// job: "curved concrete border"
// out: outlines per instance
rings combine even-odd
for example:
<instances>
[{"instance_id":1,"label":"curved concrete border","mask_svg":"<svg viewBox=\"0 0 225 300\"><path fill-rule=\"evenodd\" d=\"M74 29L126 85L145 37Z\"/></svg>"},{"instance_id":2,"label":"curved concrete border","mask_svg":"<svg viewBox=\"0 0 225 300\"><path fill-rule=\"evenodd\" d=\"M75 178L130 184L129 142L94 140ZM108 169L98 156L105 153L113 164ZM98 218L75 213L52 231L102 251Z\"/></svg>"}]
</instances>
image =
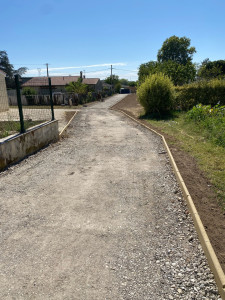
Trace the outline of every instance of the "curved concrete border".
<instances>
[{"instance_id":1,"label":"curved concrete border","mask_svg":"<svg viewBox=\"0 0 225 300\"><path fill-rule=\"evenodd\" d=\"M60 138L64 135L62 134L65 134L68 127L71 123L72 121L75 117L78 112L79 111L75 111L74 115L72 117L64 128L63 128L59 134L59 138Z\"/></svg>"},{"instance_id":2,"label":"curved concrete border","mask_svg":"<svg viewBox=\"0 0 225 300\"><path fill-rule=\"evenodd\" d=\"M153 132L162 138L164 144L177 179L183 193L183 195L186 201L195 226L197 232L203 249L207 258L209 265L214 275L216 283L217 283L218 289L223 300L225 300L225 275L220 264L213 248L204 227L196 208L183 179L176 164L171 152L163 135L160 134L156 131L147 126L129 115L121 110L113 109L114 104L110 109L113 110L118 111L122 113L137 123L144 127Z\"/></svg>"}]
</instances>

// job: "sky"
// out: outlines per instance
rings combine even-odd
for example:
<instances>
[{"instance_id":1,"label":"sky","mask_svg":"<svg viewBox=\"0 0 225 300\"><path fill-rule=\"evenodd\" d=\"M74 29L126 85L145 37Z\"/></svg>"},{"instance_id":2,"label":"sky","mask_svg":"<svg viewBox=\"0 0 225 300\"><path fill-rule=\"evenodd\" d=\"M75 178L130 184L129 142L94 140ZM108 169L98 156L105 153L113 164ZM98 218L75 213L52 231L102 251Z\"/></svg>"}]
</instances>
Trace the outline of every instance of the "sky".
<instances>
[{"instance_id":1,"label":"sky","mask_svg":"<svg viewBox=\"0 0 225 300\"><path fill-rule=\"evenodd\" d=\"M180 37L186 36L191 39L191 46L195 47L197 52L193 57L193 62L200 63L207 58L211 60L225 59L225 0L190 0L186 1L180 0L116 0L112 1L102 0L37 0L0 0L0 50L7 51L10 62L16 69L24 66L30 69L24 76L46 76L46 63L49 63L49 76L70 75L78 75L80 71L84 71L87 78L96 77L103 79L110 75L110 66L113 65L113 74L129 80L136 80L140 64L157 59L157 53L166 39L173 35Z\"/></svg>"}]
</instances>

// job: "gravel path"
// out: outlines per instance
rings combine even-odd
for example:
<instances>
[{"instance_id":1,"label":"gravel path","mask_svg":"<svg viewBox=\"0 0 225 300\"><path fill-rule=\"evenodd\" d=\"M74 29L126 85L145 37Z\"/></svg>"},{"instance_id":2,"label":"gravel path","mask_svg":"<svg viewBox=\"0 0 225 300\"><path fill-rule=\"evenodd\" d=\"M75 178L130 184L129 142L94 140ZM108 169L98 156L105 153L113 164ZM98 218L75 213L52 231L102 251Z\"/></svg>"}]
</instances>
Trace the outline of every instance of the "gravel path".
<instances>
[{"instance_id":1,"label":"gravel path","mask_svg":"<svg viewBox=\"0 0 225 300\"><path fill-rule=\"evenodd\" d=\"M69 130L69 137L56 144L52 145L0 174L1 191L0 202L1 223L0 264L0 299L77 299L82 300L91 299L133 299L137 300L172 299L219 299L214 280L200 246L191 220L176 182L160 139L149 131L116 112L111 111L107 108L125 96L117 95L102 103L82 109L74 119Z\"/></svg>"}]
</instances>

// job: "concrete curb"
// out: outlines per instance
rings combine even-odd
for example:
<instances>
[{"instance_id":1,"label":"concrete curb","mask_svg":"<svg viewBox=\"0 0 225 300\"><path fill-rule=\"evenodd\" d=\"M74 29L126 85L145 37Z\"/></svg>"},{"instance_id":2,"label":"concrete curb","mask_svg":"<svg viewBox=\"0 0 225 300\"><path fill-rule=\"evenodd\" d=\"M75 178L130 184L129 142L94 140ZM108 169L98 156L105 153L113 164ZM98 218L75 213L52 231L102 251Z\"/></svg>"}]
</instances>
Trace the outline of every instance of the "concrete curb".
<instances>
[{"instance_id":1,"label":"concrete curb","mask_svg":"<svg viewBox=\"0 0 225 300\"><path fill-rule=\"evenodd\" d=\"M62 130L59 134L59 138L61 138L63 135L64 134L66 133L68 127L71 123L73 119L74 119L78 112L77 110L67 124Z\"/></svg>"},{"instance_id":2,"label":"concrete curb","mask_svg":"<svg viewBox=\"0 0 225 300\"><path fill-rule=\"evenodd\" d=\"M182 177L176 164L171 152L163 135L160 134L156 131L145 125L121 110L113 109L114 105L109 109L112 110L118 111L120 112L142 126L153 132L162 138L164 144L176 177L179 184L181 188L184 198L186 201L195 226L197 232L203 249L207 258L208 262L212 272L213 272L218 289L223 300L225 300L225 275L220 264L212 246L204 227L196 208Z\"/></svg>"}]
</instances>

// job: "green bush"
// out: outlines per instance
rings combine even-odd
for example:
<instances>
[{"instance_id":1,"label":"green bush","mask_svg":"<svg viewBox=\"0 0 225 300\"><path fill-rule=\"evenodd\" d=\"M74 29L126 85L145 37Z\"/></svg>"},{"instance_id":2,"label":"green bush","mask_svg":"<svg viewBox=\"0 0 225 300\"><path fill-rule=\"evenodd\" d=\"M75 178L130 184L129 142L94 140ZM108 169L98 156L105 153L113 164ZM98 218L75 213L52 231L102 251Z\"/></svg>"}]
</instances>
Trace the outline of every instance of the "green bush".
<instances>
[{"instance_id":1,"label":"green bush","mask_svg":"<svg viewBox=\"0 0 225 300\"><path fill-rule=\"evenodd\" d=\"M225 80L217 79L212 80L208 81L205 80L193 83L188 84L180 87L176 87L176 108L180 108L182 110L189 110L194 106L198 104L209 105L214 106L218 104L225 105Z\"/></svg>"},{"instance_id":2,"label":"green bush","mask_svg":"<svg viewBox=\"0 0 225 300\"><path fill-rule=\"evenodd\" d=\"M137 92L138 100L145 110L145 114L155 113L161 115L168 113L173 108L174 94L174 87L172 82L169 77L161 73L157 73L147 77L143 83L138 87Z\"/></svg>"},{"instance_id":3,"label":"green bush","mask_svg":"<svg viewBox=\"0 0 225 300\"><path fill-rule=\"evenodd\" d=\"M25 96L28 103L28 105L33 105L34 103L34 96L36 93L35 89L31 87L26 87L22 89L22 95L24 95Z\"/></svg>"},{"instance_id":4,"label":"green bush","mask_svg":"<svg viewBox=\"0 0 225 300\"><path fill-rule=\"evenodd\" d=\"M200 128L204 131L203 134L207 138L211 140L217 145L224 147L225 147L225 106L221 106L217 105L214 107L209 106L211 105L202 105L200 104L195 106L187 113L187 117L186 117L188 121L192 121L198 124L199 128Z\"/></svg>"}]
</instances>

